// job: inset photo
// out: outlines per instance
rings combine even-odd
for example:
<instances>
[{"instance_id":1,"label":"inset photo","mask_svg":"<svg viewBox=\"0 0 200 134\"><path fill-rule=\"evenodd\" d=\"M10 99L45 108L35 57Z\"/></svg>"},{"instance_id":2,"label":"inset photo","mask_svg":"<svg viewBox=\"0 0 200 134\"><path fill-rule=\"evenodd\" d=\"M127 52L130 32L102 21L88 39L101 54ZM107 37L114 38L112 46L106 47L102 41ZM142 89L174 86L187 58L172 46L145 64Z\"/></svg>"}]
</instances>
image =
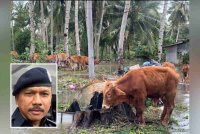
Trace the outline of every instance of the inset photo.
<instances>
[{"instance_id":1,"label":"inset photo","mask_svg":"<svg viewBox=\"0 0 200 134\"><path fill-rule=\"evenodd\" d=\"M57 94L56 96L57 90L57 64L53 63L44 64L28 63L30 64L24 63L12 63L10 66L10 111L11 123L11 127L57 127L56 118L57 120Z\"/></svg>"}]
</instances>

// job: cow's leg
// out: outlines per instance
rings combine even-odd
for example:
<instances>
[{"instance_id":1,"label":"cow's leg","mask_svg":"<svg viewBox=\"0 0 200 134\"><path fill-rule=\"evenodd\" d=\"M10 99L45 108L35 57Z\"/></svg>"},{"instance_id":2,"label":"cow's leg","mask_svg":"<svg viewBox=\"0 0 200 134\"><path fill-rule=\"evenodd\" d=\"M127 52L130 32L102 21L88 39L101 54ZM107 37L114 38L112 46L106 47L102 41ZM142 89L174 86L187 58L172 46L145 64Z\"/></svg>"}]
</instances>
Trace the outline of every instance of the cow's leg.
<instances>
[{"instance_id":1,"label":"cow's leg","mask_svg":"<svg viewBox=\"0 0 200 134\"><path fill-rule=\"evenodd\" d=\"M144 127L145 126L144 113L144 103L145 99L143 98L141 98L137 100L136 103L135 107L136 109L136 122L138 122L141 127Z\"/></svg>"},{"instance_id":2,"label":"cow's leg","mask_svg":"<svg viewBox=\"0 0 200 134\"><path fill-rule=\"evenodd\" d=\"M174 102L176 93L172 93L174 94L168 94L166 97L165 107L163 113L165 110L165 114L162 118L161 116L161 121L162 125L167 126L169 122L171 114L173 110L175 105Z\"/></svg>"},{"instance_id":3,"label":"cow's leg","mask_svg":"<svg viewBox=\"0 0 200 134\"><path fill-rule=\"evenodd\" d=\"M165 97L162 97L161 99L164 104L164 108L162 113L161 116L161 123L164 118L166 114L166 101Z\"/></svg>"},{"instance_id":4,"label":"cow's leg","mask_svg":"<svg viewBox=\"0 0 200 134\"><path fill-rule=\"evenodd\" d=\"M155 108L156 107L158 106L159 98L152 98L152 104Z\"/></svg>"}]
</instances>

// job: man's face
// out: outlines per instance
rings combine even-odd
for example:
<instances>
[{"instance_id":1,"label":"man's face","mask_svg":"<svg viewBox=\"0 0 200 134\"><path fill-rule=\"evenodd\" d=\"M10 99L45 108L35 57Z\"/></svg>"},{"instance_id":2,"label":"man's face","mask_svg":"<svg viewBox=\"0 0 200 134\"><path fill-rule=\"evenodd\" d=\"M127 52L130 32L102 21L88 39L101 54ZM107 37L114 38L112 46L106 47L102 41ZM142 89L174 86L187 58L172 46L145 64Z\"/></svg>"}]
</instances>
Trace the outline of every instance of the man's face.
<instances>
[{"instance_id":1,"label":"man's face","mask_svg":"<svg viewBox=\"0 0 200 134\"><path fill-rule=\"evenodd\" d=\"M31 121L34 122L40 121L48 112L51 105L51 100L52 96L51 87L29 87L25 89L24 89L17 95L16 96L16 104L17 104L22 115L22 116Z\"/></svg>"}]
</instances>

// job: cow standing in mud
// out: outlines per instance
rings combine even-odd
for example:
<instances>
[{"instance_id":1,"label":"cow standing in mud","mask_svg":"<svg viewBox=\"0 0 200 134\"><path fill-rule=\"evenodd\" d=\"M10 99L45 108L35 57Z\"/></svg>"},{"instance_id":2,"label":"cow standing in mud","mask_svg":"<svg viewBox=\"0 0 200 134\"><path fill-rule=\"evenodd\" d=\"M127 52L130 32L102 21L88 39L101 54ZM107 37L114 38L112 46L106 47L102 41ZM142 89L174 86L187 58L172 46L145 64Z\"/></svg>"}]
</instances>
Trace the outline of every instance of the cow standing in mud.
<instances>
[{"instance_id":1,"label":"cow standing in mud","mask_svg":"<svg viewBox=\"0 0 200 134\"><path fill-rule=\"evenodd\" d=\"M145 124L144 116L144 112L145 104L144 106L145 99L146 97L153 98L157 98L155 99L161 98L164 104L164 109L161 116L161 121L162 125L166 126L168 125L171 114L175 105L174 103L176 94L176 90L178 82L179 75L173 69L160 67L151 66L149 67L144 67L130 71L118 80L115 82L107 82L103 91L103 103L102 108L107 109L111 107L109 106L114 106L123 102L125 102L134 106L135 106L136 112L136 121L141 125L139 126L144 126Z\"/></svg>"},{"instance_id":2,"label":"cow standing in mud","mask_svg":"<svg viewBox=\"0 0 200 134\"><path fill-rule=\"evenodd\" d=\"M189 64L183 64L181 71L182 71L183 76L183 80L184 84L186 82L188 82L189 78L189 71L190 67Z\"/></svg>"}]
</instances>

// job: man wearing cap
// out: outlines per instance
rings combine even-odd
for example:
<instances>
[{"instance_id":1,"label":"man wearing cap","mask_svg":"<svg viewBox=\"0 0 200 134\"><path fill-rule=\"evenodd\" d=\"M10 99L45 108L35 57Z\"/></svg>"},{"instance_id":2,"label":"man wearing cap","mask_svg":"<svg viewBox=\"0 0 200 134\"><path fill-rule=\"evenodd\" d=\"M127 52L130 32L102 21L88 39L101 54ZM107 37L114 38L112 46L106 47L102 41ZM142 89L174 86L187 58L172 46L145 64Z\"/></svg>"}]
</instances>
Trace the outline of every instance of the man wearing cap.
<instances>
[{"instance_id":1,"label":"man wearing cap","mask_svg":"<svg viewBox=\"0 0 200 134\"><path fill-rule=\"evenodd\" d=\"M20 77L17 81L15 85L13 90L12 95L15 96L15 100L18 107L17 107L12 116L12 126L15 127L56 127L56 124L52 121L45 117L50 109L52 96L52 92L51 87L52 89L52 84L50 76L47 70L43 68L37 67L36 67L27 71L23 74Z\"/></svg>"}]
</instances>

